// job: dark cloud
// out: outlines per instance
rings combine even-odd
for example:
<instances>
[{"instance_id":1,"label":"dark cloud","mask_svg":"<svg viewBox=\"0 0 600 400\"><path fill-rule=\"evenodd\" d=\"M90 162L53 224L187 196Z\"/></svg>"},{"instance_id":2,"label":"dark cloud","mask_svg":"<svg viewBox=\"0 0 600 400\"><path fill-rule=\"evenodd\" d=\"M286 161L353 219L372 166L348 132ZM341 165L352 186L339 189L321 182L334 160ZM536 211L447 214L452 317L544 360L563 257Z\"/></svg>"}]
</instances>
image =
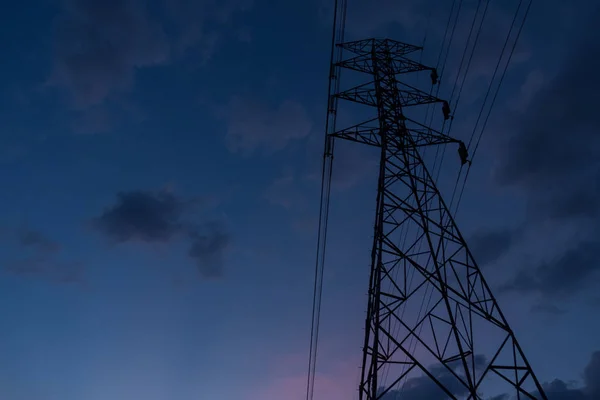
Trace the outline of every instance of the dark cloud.
<instances>
[{"instance_id":1,"label":"dark cloud","mask_svg":"<svg viewBox=\"0 0 600 400\"><path fill-rule=\"evenodd\" d=\"M499 185L515 187L526 200L528 207L526 226L533 230L544 230L543 234L550 234L548 226L570 226L578 229L582 238L589 237L562 249L551 249L559 252L552 258L518 270L515 276L503 285L502 289L526 293L535 293L547 298L572 296L587 288L594 281L600 266L600 242L595 239L597 232L596 226L600 225L600 136L596 116L600 107L600 103L594 94L600 87L600 46L594 25L588 25L585 33L567 55L562 67L553 77L546 79L530 97L527 107L514 117L515 122L509 128L515 132L500 148L499 163L493 175Z\"/></svg>"},{"instance_id":2,"label":"dark cloud","mask_svg":"<svg viewBox=\"0 0 600 400\"><path fill-rule=\"evenodd\" d=\"M589 399L581 389L574 388L572 384L569 384L561 380L557 379L549 383L543 385L544 390L549 400L584 400Z\"/></svg>"},{"instance_id":3,"label":"dark cloud","mask_svg":"<svg viewBox=\"0 0 600 400\"><path fill-rule=\"evenodd\" d=\"M590 361L584 370L584 380L586 387L586 392L589 394L594 394L596 398L600 398L600 351L597 351L592 354Z\"/></svg>"},{"instance_id":4,"label":"dark cloud","mask_svg":"<svg viewBox=\"0 0 600 400\"><path fill-rule=\"evenodd\" d=\"M196 200L184 200L169 192L165 191L152 192L139 191L122 192L117 194L117 201L115 205L106 209L100 216L92 220L92 226L97 230L115 243L124 243L134 241L149 243L169 243L175 240L187 240L191 242L188 255L197 265L203 277L216 277L222 274L224 255L230 244L230 236L221 225L214 223L199 223L192 219L189 212L200 202Z\"/></svg>"},{"instance_id":5,"label":"dark cloud","mask_svg":"<svg viewBox=\"0 0 600 400\"><path fill-rule=\"evenodd\" d=\"M200 58L200 64L205 63L215 51L230 27L234 15L251 7L252 0L160 0L156 2L148 0L62 0L61 10L54 23L52 68L47 84L65 91L74 109L73 129L75 133L102 133L112 130L117 125L125 124L132 119L136 122L136 115L131 116L131 107L122 103L129 93L134 89L136 74L141 69L164 65L184 59L188 60L190 54Z\"/></svg>"},{"instance_id":6,"label":"dark cloud","mask_svg":"<svg viewBox=\"0 0 600 400\"><path fill-rule=\"evenodd\" d=\"M567 57L564 66L557 76L547 82L533 97L527 110L524 111L520 119L517 134L511 137L504 150L500 166L496 172L496 178L500 183L514 185L531 192L540 189L551 191L552 195L560 200L559 204L546 204L554 213L565 208L578 212L572 204L584 194L593 194L592 198L597 198L598 186L597 182L588 178L598 178L600 161L599 136L595 115L600 104L593 94L595 89L600 89L600 78L596 72L600 67L600 46L592 34L588 37ZM590 27L590 33L595 31Z\"/></svg>"},{"instance_id":7,"label":"dark cloud","mask_svg":"<svg viewBox=\"0 0 600 400\"><path fill-rule=\"evenodd\" d=\"M107 209L97 218L93 220L94 227L116 242L124 242L132 240L138 240L146 242L165 242L170 240L182 230L181 217L184 210L184 204L172 194L165 191L156 193L140 191L132 191L130 192L122 192L117 194L117 204Z\"/></svg>"},{"instance_id":8,"label":"dark cloud","mask_svg":"<svg viewBox=\"0 0 600 400\"><path fill-rule=\"evenodd\" d=\"M70 260L65 260L61 253L61 247L59 243L53 240L41 232L36 230L27 229L14 232L15 248L20 254L16 257L5 259L2 263L2 269L11 274L28 278L42 279L50 282L61 283L69 283L82 284L84 281L84 270L85 266L82 262Z\"/></svg>"},{"instance_id":9,"label":"dark cloud","mask_svg":"<svg viewBox=\"0 0 600 400\"><path fill-rule=\"evenodd\" d=\"M598 150L596 145L599 140L595 124L598 102L587 96L588 91L600 87L600 80L595 72L600 66L600 47L597 42L593 42L568 59L568 64L559 75L547 83L532 100L530 106L521 121L522 127L518 135L513 136L506 151L504 161L497 173L497 179L502 183L539 187L567 179L584 177L580 173L598 165ZM581 184L581 179L576 179L576 184Z\"/></svg>"},{"instance_id":10,"label":"dark cloud","mask_svg":"<svg viewBox=\"0 0 600 400\"><path fill-rule=\"evenodd\" d=\"M600 400L600 351L596 351L592 355L590 360L583 373L583 386L577 387L574 383L570 383L557 379L542 385L549 400ZM409 379L402 390L388 392L381 400L415 399L430 400L446 400L450 399L431 379L425 376ZM444 367L440 366L430 367L430 371L454 396L461 397L468 394L461 383ZM507 394L500 394L488 398L488 400L511 400L515 398ZM540 393L533 393L534 397L538 398Z\"/></svg>"},{"instance_id":11,"label":"dark cloud","mask_svg":"<svg viewBox=\"0 0 600 400\"><path fill-rule=\"evenodd\" d=\"M48 83L66 88L72 96L75 107L84 108L103 103L112 96L131 90L137 69L168 63L193 48L206 59L211 56L224 31L230 24L234 15L251 7L253 0L161 0L157 4L144 0L63 0L62 12L56 20L54 36L54 67ZM161 10L153 15L152 9Z\"/></svg>"},{"instance_id":12,"label":"dark cloud","mask_svg":"<svg viewBox=\"0 0 600 400\"><path fill-rule=\"evenodd\" d=\"M500 291L510 291L528 293L535 292L547 298L565 298L597 282L597 274L600 269L600 242L593 240L580 242L574 247L569 249L557 258L548 262L544 262L532 268L521 269L514 278L500 287Z\"/></svg>"},{"instance_id":13,"label":"dark cloud","mask_svg":"<svg viewBox=\"0 0 600 400\"><path fill-rule=\"evenodd\" d=\"M494 230L495 231L481 231L477 232L470 237L468 241L470 249L472 252L480 267L493 263L503 256L512 246L515 241L521 233L521 229L505 228Z\"/></svg>"},{"instance_id":14,"label":"dark cloud","mask_svg":"<svg viewBox=\"0 0 600 400\"><path fill-rule=\"evenodd\" d=\"M565 382L559 379L556 379L549 383L543 385L544 390L549 400L596 400L600 398L600 351L597 351L592 354L590 361L584 370L583 377L583 387L576 387L574 384Z\"/></svg>"},{"instance_id":15,"label":"dark cloud","mask_svg":"<svg viewBox=\"0 0 600 400\"><path fill-rule=\"evenodd\" d=\"M136 69L166 62L169 57L169 45L160 22L152 18L143 0L63 0L63 13L56 19L54 47L55 52L54 65L50 83L67 88L72 96L75 105L82 108L102 103L111 95L131 89Z\"/></svg>"},{"instance_id":16,"label":"dark cloud","mask_svg":"<svg viewBox=\"0 0 600 400\"><path fill-rule=\"evenodd\" d=\"M417 377L408 379L400 390L392 390L382 397L382 400L419 399L428 400L446 400L450 398L432 379L424 375ZM427 370L448 390L455 396L461 397L468 394L468 390L445 365L433 365ZM479 355L475 357L475 364L478 368L484 366L486 362L485 357ZM460 362L456 362L452 368L458 369L460 366Z\"/></svg>"}]
</instances>

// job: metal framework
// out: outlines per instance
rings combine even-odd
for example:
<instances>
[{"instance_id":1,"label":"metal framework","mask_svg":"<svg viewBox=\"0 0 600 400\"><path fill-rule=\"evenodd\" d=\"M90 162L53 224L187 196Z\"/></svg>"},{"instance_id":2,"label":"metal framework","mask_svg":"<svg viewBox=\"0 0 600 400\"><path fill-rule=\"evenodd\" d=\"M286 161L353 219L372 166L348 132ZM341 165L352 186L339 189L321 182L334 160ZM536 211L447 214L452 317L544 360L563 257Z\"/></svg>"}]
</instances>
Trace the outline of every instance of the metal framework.
<instances>
[{"instance_id":1,"label":"metal framework","mask_svg":"<svg viewBox=\"0 0 600 400\"><path fill-rule=\"evenodd\" d=\"M340 57L332 66L329 117L334 120L328 133L326 156L331 156L334 137L381 148L374 237L360 388L360 400L411 398L411 387L425 378L431 386L432 398L465 399L482 399L494 394L506 394L517 399L547 399L511 329L501 311L423 160L420 149L429 146L461 142L405 116L408 107L441 102L447 108L447 103L427 93L398 81L402 74L430 71L435 82L436 71L406 57L422 48L391 40L368 39L337 45ZM376 111L376 117L343 129L334 128L340 100L359 103ZM338 89L341 69L357 71L369 77L367 83L344 90Z\"/></svg>"}]
</instances>

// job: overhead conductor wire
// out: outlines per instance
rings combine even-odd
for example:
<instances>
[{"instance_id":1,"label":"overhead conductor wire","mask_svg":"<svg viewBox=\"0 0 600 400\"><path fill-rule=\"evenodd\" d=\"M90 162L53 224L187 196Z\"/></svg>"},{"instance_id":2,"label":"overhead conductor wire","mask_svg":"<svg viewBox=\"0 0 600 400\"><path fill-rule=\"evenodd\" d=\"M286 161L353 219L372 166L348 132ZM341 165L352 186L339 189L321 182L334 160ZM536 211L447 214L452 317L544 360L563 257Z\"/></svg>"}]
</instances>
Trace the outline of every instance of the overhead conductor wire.
<instances>
[{"instance_id":1,"label":"overhead conductor wire","mask_svg":"<svg viewBox=\"0 0 600 400\"><path fill-rule=\"evenodd\" d=\"M436 70L438 69L442 60L442 56L446 47L446 42L450 29L453 15L457 0L453 0L447 22L436 66ZM407 228L407 224L403 224L400 230L399 241L402 245L401 248L405 248L409 233ZM456 20L454 22L454 26L448 42L448 49L452 42L456 25L462 2L461 0L458 7ZM387 382L389 376L390 368L387 363L383 368L382 373L384 377L383 381ZM400 324L394 319L391 329L395 337L400 329ZM414 269L411 269L408 286L410 289L414 276ZM432 105L428 105L424 119L425 124ZM443 75L447 58L447 54L442 65L441 71L441 75ZM407 307L403 307L399 318L403 319ZM402 365L400 376L404 375L407 363ZM414 335L409 341L409 348L413 347ZM422 47L424 47L427 37L427 25ZM394 276L394 282L398 277L399 269L396 269ZM395 386L403 387L402 381L398 381ZM432 84L429 94L433 93L434 87ZM431 16L431 10L428 16L428 26ZM439 92L439 84L435 95L436 97ZM393 286L389 281L388 290ZM423 52L421 53L419 62L420 64ZM427 146L424 150L423 157L427 150ZM408 356L405 356L405 361L408 361ZM420 246L418 251L420 251Z\"/></svg>"},{"instance_id":2,"label":"overhead conductor wire","mask_svg":"<svg viewBox=\"0 0 600 400\"><path fill-rule=\"evenodd\" d=\"M474 14L469 33L461 59L458 73L457 74L452 91L451 100L454 96L454 93L458 86L459 90L458 98L456 100L456 104L458 104L460 96L464 83L466 80L473 56L487 11L489 3L489 1L487 1L478 27L475 34L475 38L461 84L458 85L458 81L461 74L462 68L469 48L469 44L473 35L476 21L479 13L481 3L478 4L477 9ZM426 299L428 297L427 304L425 310L429 309L429 305L432 298L433 291L427 296L427 290L423 297L417 320L420 320L422 311L423 313L423 306ZM456 17L450 41L447 46L450 47L451 42L458 18L458 14L460 13L460 4L459 6L459 10ZM452 18L454 4L453 4L446 29L446 34L449 27L450 18ZM439 153L436 151L434 165L434 175L438 159ZM438 60L438 68L442 53L443 54L445 45L443 43ZM449 49L448 50L442 67L442 71L445 67L449 53ZM409 287L412 287L412 279L414 276L414 269L410 275L410 280ZM409 346L411 353L415 350L411 339ZM441 161L438 165L438 174L435 180L439 180L439 170L441 166ZM423 327L421 324L418 330L419 335ZM400 394L404 388L398 381L398 384L401 388ZM428 265L431 260L431 254L426 264ZM450 131L452 124L451 120L448 131ZM443 151L441 156L443 160L444 155ZM420 243L418 247L420 248L422 243ZM404 237L404 242L406 241L406 237ZM404 315L405 308L402 313ZM438 92L439 90L439 84L438 86Z\"/></svg>"},{"instance_id":3,"label":"overhead conductor wire","mask_svg":"<svg viewBox=\"0 0 600 400\"><path fill-rule=\"evenodd\" d=\"M480 142L483 135L492 111L495 105L496 100L512 58L524 26L530 11L533 0L529 0L525 12L509 54L508 59L503 70L497 87L492 99L492 101L484 120L481 130L477 138L474 149L471 155L471 162L468 167L462 185L454 213L455 215L457 214L464 191L474 157L479 147ZM515 25L518 13L523 1L521 0L516 12L500 56L490 83L486 97L489 95L493 81L500 65L501 60L509 40L510 35ZM483 111L484 106L483 103L469 142L469 148L472 142L480 119ZM457 189L455 185L455 191Z\"/></svg>"},{"instance_id":4,"label":"overhead conductor wire","mask_svg":"<svg viewBox=\"0 0 600 400\"><path fill-rule=\"evenodd\" d=\"M342 48L335 45L343 42L344 36L347 5L347 0L335 0L331 47L329 83L327 105L327 115L325 131L325 140L322 171L322 182L321 186L317 246L314 280L312 315L306 397L307 400L313 400L314 392L320 321L326 242L332 170L334 141L331 133L335 132L337 99L333 95L339 91L340 68L336 66L336 59L341 58ZM336 46L338 51L336 56Z\"/></svg>"},{"instance_id":5,"label":"overhead conductor wire","mask_svg":"<svg viewBox=\"0 0 600 400\"><path fill-rule=\"evenodd\" d=\"M476 152L484 130L496 99L498 93L514 51L515 47L528 14L531 3L532 0L530 2L518 32L506 65L500 79L500 82L493 97L492 104L485 118L483 126L475 147L471 160ZM478 28L475 39L462 81L458 88L459 89L454 108L456 108L459 102L461 93L468 75L469 69L477 44L489 3L487 0L485 7L479 28ZM454 96L455 89L456 90L462 68L469 45L470 39L472 34L479 8L479 5L475 14L462 57L457 75L451 95L451 101ZM504 54L504 52L515 24L522 1L521 1L516 12L510 29L507 35L506 41L503 48L500 56L492 79L486 95L486 99L489 96L493 82ZM460 202L470 167L469 164L458 202L459 204ZM459 172L455 185L452 197L453 201L456 192L460 177L460 173ZM476 130L475 126L469 142L469 148L474 137ZM438 169L435 180L439 180L439 175L441 168L441 159ZM429 304L433 293L430 293L425 310L429 308ZM438 156L436 151L434 166L434 174L435 172ZM419 320L422 311L423 303L422 303L417 320ZM452 121L450 121L450 125L447 134L450 132L452 125ZM478 121L481 117L484 106L483 104ZM400 393L402 393L405 385L401 385ZM422 325L418 329L418 334L420 334ZM423 298L423 302L427 296L427 292ZM443 158L444 152L442 152L442 160ZM412 343L408 345L412 348ZM451 201L450 207L452 207L452 203ZM413 347L410 351L414 351ZM440 52L441 55L443 49Z\"/></svg>"},{"instance_id":6,"label":"overhead conductor wire","mask_svg":"<svg viewBox=\"0 0 600 400\"><path fill-rule=\"evenodd\" d=\"M474 15L469 33L462 56L460 66L457 75L457 81L460 74L473 32L476 20L479 13L479 4ZM422 322L421 318L422 312L428 310L432 299L433 289L430 293L427 287L423 295L419 311L417 316L417 320ZM462 3L461 1L455 18L450 39L442 67L442 71L445 69L454 35L454 31L457 25ZM414 340L415 336L411 336L408 347L410 352L414 352L417 344ZM446 33L447 33L450 21L453 15L454 3L450 12L446 29ZM436 166L440 152L436 151L434 161L434 165L433 169L435 174ZM445 42L445 37L444 39L438 60L438 68L441 56L444 52ZM411 270L409 281L409 287L412 287L412 283L414 276L414 270ZM400 396L404 392L404 385L399 381L396 385L400 387ZM481 29L481 25L480 24L472 51L473 52L477 42L477 38ZM423 326L420 322L417 335L420 335ZM427 261L426 266L428 266L433 256L430 254ZM417 253L419 253L423 243L419 242ZM457 82L454 83L453 92L455 91ZM481 22L485 19L485 10ZM437 86L436 97L439 90L439 85ZM427 300L427 305L423 308L426 298ZM432 123L433 115L431 115L430 125ZM438 172L438 177L434 179L437 181L439 177L439 170ZM406 236L404 236L404 244L406 241ZM406 309L404 308L402 312L402 316ZM402 376L404 373L404 368L402 368ZM406 375L405 380L408 378ZM427 119L427 113L425 118ZM441 161L438 167L440 167Z\"/></svg>"}]
</instances>

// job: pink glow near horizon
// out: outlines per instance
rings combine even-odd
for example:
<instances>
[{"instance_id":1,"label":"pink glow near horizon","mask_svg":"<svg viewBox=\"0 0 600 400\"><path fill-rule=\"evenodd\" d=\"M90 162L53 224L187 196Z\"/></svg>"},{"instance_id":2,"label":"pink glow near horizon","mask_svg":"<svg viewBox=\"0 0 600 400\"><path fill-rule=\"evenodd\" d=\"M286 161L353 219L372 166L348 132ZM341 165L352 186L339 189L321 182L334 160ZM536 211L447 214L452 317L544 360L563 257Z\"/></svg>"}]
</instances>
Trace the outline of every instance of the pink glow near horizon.
<instances>
[{"instance_id":1,"label":"pink glow near horizon","mask_svg":"<svg viewBox=\"0 0 600 400\"><path fill-rule=\"evenodd\" d=\"M307 376L305 371L307 364L306 355L290 355L282 357L274 363L273 374L273 379L254 393L249 400L306 400L306 394ZM357 386L358 366L353 362L335 362L328 365L327 372L318 372L315 381L314 400L353 400L358 398Z\"/></svg>"}]
</instances>

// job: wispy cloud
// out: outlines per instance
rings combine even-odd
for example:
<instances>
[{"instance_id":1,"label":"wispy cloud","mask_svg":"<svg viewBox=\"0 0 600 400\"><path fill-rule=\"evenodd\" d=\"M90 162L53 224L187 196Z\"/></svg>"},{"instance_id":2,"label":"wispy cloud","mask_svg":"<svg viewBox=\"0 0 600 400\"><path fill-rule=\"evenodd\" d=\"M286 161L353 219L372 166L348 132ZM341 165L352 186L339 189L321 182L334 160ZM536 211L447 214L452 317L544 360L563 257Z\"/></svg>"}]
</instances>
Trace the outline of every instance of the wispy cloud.
<instances>
[{"instance_id":1,"label":"wispy cloud","mask_svg":"<svg viewBox=\"0 0 600 400\"><path fill-rule=\"evenodd\" d=\"M194 260L202 276L206 278L214 278L222 276L224 265L224 255L228 249L231 240L231 236L223 228L220 224L215 223L211 223L205 226L204 231L200 230L191 231L189 235L192 242L188 255Z\"/></svg>"},{"instance_id":2,"label":"wispy cloud","mask_svg":"<svg viewBox=\"0 0 600 400\"><path fill-rule=\"evenodd\" d=\"M189 56L192 50L200 56L199 62L204 63L210 59L218 46L222 43L227 32L231 30L234 18L239 14L252 8L254 0L165 0L164 4L168 18L167 24L172 32L171 44L173 56L178 57ZM236 35L239 40L248 40L250 34L249 30L244 30Z\"/></svg>"},{"instance_id":3,"label":"wispy cloud","mask_svg":"<svg viewBox=\"0 0 600 400\"><path fill-rule=\"evenodd\" d=\"M85 266L82 262L66 259L62 251L62 246L57 242L38 230L26 229L20 229L9 233L9 241L14 241L17 255L3 260L3 264L2 269L11 274L29 278L41 279L49 282L60 283L67 283L80 284L84 283L84 270Z\"/></svg>"},{"instance_id":4,"label":"wispy cloud","mask_svg":"<svg viewBox=\"0 0 600 400\"><path fill-rule=\"evenodd\" d=\"M71 105L78 112L73 128L78 133L99 133L111 130L120 111L127 112L127 107L123 107L123 98L134 90L136 74L141 69L165 65L186 59L189 54L201 54L201 63L206 62L222 42L234 16L252 6L252 0L228 0L224 1L204 0L197 1L177 0L170 1L164 0L152 4L146 0L101 1L97 0L63 0L60 14L55 20L53 36L53 66L46 85L61 89L66 93Z\"/></svg>"},{"instance_id":5,"label":"wispy cloud","mask_svg":"<svg viewBox=\"0 0 600 400\"><path fill-rule=\"evenodd\" d=\"M287 146L289 142L306 137L312 129L312 122L305 109L301 104L293 100L287 100L276 106L267 105L257 100L239 97L233 97L227 108L222 111L223 117L227 123L226 141L228 148L233 152L248 155L258 152L267 154L281 150Z\"/></svg>"},{"instance_id":6,"label":"wispy cloud","mask_svg":"<svg viewBox=\"0 0 600 400\"><path fill-rule=\"evenodd\" d=\"M304 205L306 198L306 194L304 190L302 190L302 185L294 175L290 173L275 179L266 189L263 195L268 202L273 205L280 206L289 210Z\"/></svg>"},{"instance_id":7,"label":"wispy cloud","mask_svg":"<svg viewBox=\"0 0 600 400\"><path fill-rule=\"evenodd\" d=\"M132 89L136 68L146 67L167 62L169 58L169 46L167 38L159 21L151 16L144 2L133 0L120 1L74 0L64 0L63 11L56 21L54 46L55 50L54 68L49 83L65 87L72 96L74 105L81 108L103 103L110 95Z\"/></svg>"}]
</instances>

